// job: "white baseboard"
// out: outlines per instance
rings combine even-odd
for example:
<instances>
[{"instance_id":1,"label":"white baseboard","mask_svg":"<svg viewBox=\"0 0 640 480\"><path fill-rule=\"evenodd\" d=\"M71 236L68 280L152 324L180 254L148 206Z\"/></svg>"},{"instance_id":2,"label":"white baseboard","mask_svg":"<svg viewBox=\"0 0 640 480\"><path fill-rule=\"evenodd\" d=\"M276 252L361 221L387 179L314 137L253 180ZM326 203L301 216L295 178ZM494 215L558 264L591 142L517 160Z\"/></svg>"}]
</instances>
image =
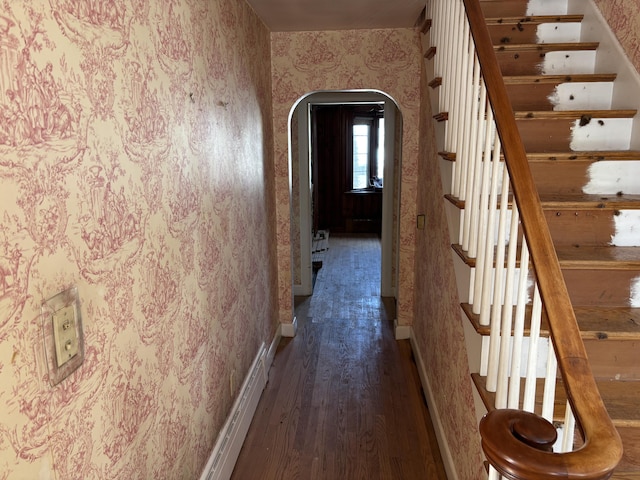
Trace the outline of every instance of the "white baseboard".
<instances>
[{"instance_id":1,"label":"white baseboard","mask_svg":"<svg viewBox=\"0 0 640 480\"><path fill-rule=\"evenodd\" d=\"M251 366L229 415L217 438L214 448L199 480L228 480L231 476L238 457L268 378L268 372L272 363L278 343L281 337L279 328L267 352L264 342L260 347L258 353Z\"/></svg>"},{"instance_id":2,"label":"white baseboard","mask_svg":"<svg viewBox=\"0 0 640 480\"><path fill-rule=\"evenodd\" d=\"M293 295L296 296L308 296L312 294L312 288L310 288L304 285L300 284L294 284L293 287Z\"/></svg>"},{"instance_id":3,"label":"white baseboard","mask_svg":"<svg viewBox=\"0 0 640 480\"><path fill-rule=\"evenodd\" d=\"M265 377L268 383L270 369L273 363L277 348L282 338L281 326L278 326L277 330L272 341L266 354L266 358L264 363L265 369Z\"/></svg>"},{"instance_id":4,"label":"white baseboard","mask_svg":"<svg viewBox=\"0 0 640 480\"><path fill-rule=\"evenodd\" d=\"M297 332L297 317L294 317L292 323L281 323L281 335L284 337L295 337L295 336Z\"/></svg>"},{"instance_id":5,"label":"white baseboard","mask_svg":"<svg viewBox=\"0 0 640 480\"><path fill-rule=\"evenodd\" d=\"M394 335L396 340L405 340L411 338L412 327L408 325L399 325L396 318L394 321Z\"/></svg>"},{"instance_id":6,"label":"white baseboard","mask_svg":"<svg viewBox=\"0 0 640 480\"><path fill-rule=\"evenodd\" d=\"M413 329L409 326L410 332L410 338L414 359L415 359L422 385L427 401L430 414L437 439L442 459L448 480L459 480L458 475L446 435L439 411L438 411L434 393L430 385L422 357L413 333Z\"/></svg>"}]
</instances>

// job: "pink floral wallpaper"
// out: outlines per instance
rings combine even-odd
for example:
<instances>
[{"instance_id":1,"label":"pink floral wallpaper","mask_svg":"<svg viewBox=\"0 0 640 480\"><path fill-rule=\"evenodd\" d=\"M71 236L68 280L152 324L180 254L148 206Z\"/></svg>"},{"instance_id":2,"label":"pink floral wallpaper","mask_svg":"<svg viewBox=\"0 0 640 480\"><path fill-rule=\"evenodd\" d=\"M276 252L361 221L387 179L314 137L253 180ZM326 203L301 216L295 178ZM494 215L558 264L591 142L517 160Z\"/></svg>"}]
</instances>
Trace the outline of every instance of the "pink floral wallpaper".
<instances>
[{"instance_id":1,"label":"pink floral wallpaper","mask_svg":"<svg viewBox=\"0 0 640 480\"><path fill-rule=\"evenodd\" d=\"M440 175L439 157L437 151L426 74L423 68L421 87L423 98L422 105L420 151L418 167L419 183L417 195L417 211L426 216L426 229L417 231L415 273L416 307L413 327L437 406L459 479L472 480L486 478L473 398L472 387L455 276Z\"/></svg>"},{"instance_id":2,"label":"pink floral wallpaper","mask_svg":"<svg viewBox=\"0 0 640 480\"><path fill-rule=\"evenodd\" d=\"M273 156L269 33L245 2L233 0L4 0L0 14L0 479L194 479L200 475L237 390L262 342L270 343L277 326L275 179ZM79 287L87 353L82 367L54 388L47 380L40 315L41 302L73 284ZM231 392L230 376L238 380Z\"/></svg>"},{"instance_id":3,"label":"pink floral wallpaper","mask_svg":"<svg viewBox=\"0 0 640 480\"><path fill-rule=\"evenodd\" d=\"M638 71L640 71L640 3L636 0L595 0L596 4L601 11L623 47L631 61Z\"/></svg>"},{"instance_id":4,"label":"pink floral wallpaper","mask_svg":"<svg viewBox=\"0 0 640 480\"><path fill-rule=\"evenodd\" d=\"M272 33L272 66L274 130L274 157L276 176L277 228L280 318L282 322L290 323L293 315L291 283L290 194L288 151L288 115L297 100L308 93L325 90L373 89L383 91L396 101L403 115L402 176L402 195L400 209L400 260L398 310L398 322L404 325L411 324L413 317L413 282L415 203L417 180L418 131L420 98L419 77L421 57L418 33L413 29L389 29L315 32L284 32Z\"/></svg>"}]
</instances>

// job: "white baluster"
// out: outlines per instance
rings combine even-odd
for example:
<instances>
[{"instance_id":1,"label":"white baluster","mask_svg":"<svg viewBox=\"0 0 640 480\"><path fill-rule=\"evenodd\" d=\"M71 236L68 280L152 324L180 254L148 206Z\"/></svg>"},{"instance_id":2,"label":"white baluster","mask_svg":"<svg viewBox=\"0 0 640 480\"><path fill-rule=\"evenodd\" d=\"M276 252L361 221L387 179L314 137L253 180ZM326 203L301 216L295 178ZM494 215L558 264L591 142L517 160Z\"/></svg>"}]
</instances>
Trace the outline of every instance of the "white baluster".
<instances>
[{"instance_id":1,"label":"white baluster","mask_svg":"<svg viewBox=\"0 0 640 480\"><path fill-rule=\"evenodd\" d=\"M463 175L466 170L466 164L467 160L462 154L462 132L465 127L465 113L467 95L460 92L465 92L469 84L468 73L468 64L466 57L470 40L469 28L467 22L463 21L460 42L460 49L457 56L454 75L455 81L454 88L455 94L453 100L453 107L449 112L449 117L447 129L452 129L452 147L456 154L457 173L452 194L457 197L460 197L462 190L462 181ZM460 18L464 21L464 16Z\"/></svg>"},{"instance_id":2,"label":"white baluster","mask_svg":"<svg viewBox=\"0 0 640 480\"><path fill-rule=\"evenodd\" d=\"M475 164L473 184L469 197L472 205L470 223L469 227L470 235L468 253L471 258L478 258L479 226L481 212L479 208L481 202L483 170L483 145L486 135L485 131L488 127L487 122L485 120L487 114L486 91L484 82L480 80L480 94L477 119L478 129L472 157Z\"/></svg>"},{"instance_id":3,"label":"white baluster","mask_svg":"<svg viewBox=\"0 0 640 480\"><path fill-rule=\"evenodd\" d=\"M513 331L511 371L508 399L507 404L508 408L516 409L520 407L520 381L521 375L522 349L528 292L529 252L527 244L524 238L521 248L520 263L520 274L518 284L518 298L516 304L516 311Z\"/></svg>"},{"instance_id":4,"label":"white baluster","mask_svg":"<svg viewBox=\"0 0 640 480\"><path fill-rule=\"evenodd\" d=\"M481 190L479 208L479 217L478 250L475 273L473 303L472 310L474 314L480 314L482 297L484 271L486 260L486 244L488 241L487 225L489 213L490 181L492 144L495 136L495 124L493 120L493 113L491 108L486 108L487 119L485 133L484 155L482 165L482 171Z\"/></svg>"},{"instance_id":5,"label":"white baluster","mask_svg":"<svg viewBox=\"0 0 640 480\"><path fill-rule=\"evenodd\" d=\"M477 116L477 92L475 100L473 95L476 88L474 82L475 73L474 68L480 68L475 63L475 55L473 51L473 43L470 34L468 34L462 60L465 64L463 70L463 75L462 79L463 85L460 109L459 130L458 147L456 151L460 153L463 159L459 198L464 201L467 199L467 187L471 161L470 156L471 133L474 125L474 108Z\"/></svg>"},{"instance_id":6,"label":"white baluster","mask_svg":"<svg viewBox=\"0 0 640 480\"><path fill-rule=\"evenodd\" d=\"M510 340L512 335L513 317L513 308L514 286L516 271L517 240L519 223L519 212L514 203L511 212L511 220L507 261L507 269L505 285L505 289L504 308L502 312L502 326L501 335L502 341L500 350L498 374L496 394L496 408L507 408L508 396L509 369L511 362L511 344Z\"/></svg>"},{"instance_id":7,"label":"white baluster","mask_svg":"<svg viewBox=\"0 0 640 480\"><path fill-rule=\"evenodd\" d=\"M507 222L507 216L509 211L508 198L509 183L507 170L502 168L502 185L500 201L500 216L498 226L498 236L495 263L495 272L493 290L493 298L491 307L490 330L490 339L489 368L486 381L488 390L495 393L497 386L497 378L499 363L499 355L501 339L500 335L505 283L504 279L505 267L505 254ZM508 341L508 337L503 341Z\"/></svg>"},{"instance_id":8,"label":"white baluster","mask_svg":"<svg viewBox=\"0 0 640 480\"><path fill-rule=\"evenodd\" d=\"M473 50L470 54L472 77L472 86L470 94L471 109L469 118L465 132L465 136L463 149L467 158L467 166L466 179L463 183L464 199L466 203L465 210L464 226L462 230L464 234L462 240L461 244L464 251L469 251L470 240L472 236L471 228L473 213L477 207L473 194L473 190L475 186L474 176L475 177L477 164L479 160L476 151L478 132L479 128L478 113L480 106L479 100L480 82L480 65ZM469 46L473 49L472 41Z\"/></svg>"},{"instance_id":9,"label":"white baluster","mask_svg":"<svg viewBox=\"0 0 640 480\"><path fill-rule=\"evenodd\" d=\"M536 375L538 356L538 347L540 332L542 305L539 290L536 282L534 289L534 295L531 319L531 323L529 339L529 352L526 377L524 401L522 409L533 413L535 404L536 381L537 379Z\"/></svg>"},{"instance_id":10,"label":"white baluster","mask_svg":"<svg viewBox=\"0 0 640 480\"><path fill-rule=\"evenodd\" d=\"M500 171L500 140L496 134L495 138L491 164L491 189L489 197L487 225L485 249L485 256L483 272L480 317L479 324L485 326L490 324L490 313L494 268L493 264L494 256L494 237L498 196L499 175Z\"/></svg>"},{"instance_id":11,"label":"white baluster","mask_svg":"<svg viewBox=\"0 0 640 480\"><path fill-rule=\"evenodd\" d=\"M553 417L555 402L556 383L557 373L557 361L552 343L549 338L547 362L543 398L542 413L542 417L546 419L550 422L553 422Z\"/></svg>"},{"instance_id":12,"label":"white baluster","mask_svg":"<svg viewBox=\"0 0 640 480\"><path fill-rule=\"evenodd\" d=\"M445 27L443 32L444 36L443 80L448 87L445 92L443 105L440 107L441 112L452 112L452 100L454 97L455 86L456 80L455 76L454 63L457 53L457 43L460 33L458 29L457 21L461 7L460 1L446 2L446 7ZM450 152L454 151L454 146L451 139L453 133L450 128L445 128L445 149Z\"/></svg>"},{"instance_id":13,"label":"white baluster","mask_svg":"<svg viewBox=\"0 0 640 480\"><path fill-rule=\"evenodd\" d=\"M561 448L561 452L568 452L573 450L574 437L575 433L575 428L576 424L575 420L570 403L567 400L563 430L563 440Z\"/></svg>"},{"instance_id":14,"label":"white baluster","mask_svg":"<svg viewBox=\"0 0 640 480\"><path fill-rule=\"evenodd\" d=\"M493 466L490 466L489 471L489 475L488 479L491 480L500 480L502 477Z\"/></svg>"}]
</instances>

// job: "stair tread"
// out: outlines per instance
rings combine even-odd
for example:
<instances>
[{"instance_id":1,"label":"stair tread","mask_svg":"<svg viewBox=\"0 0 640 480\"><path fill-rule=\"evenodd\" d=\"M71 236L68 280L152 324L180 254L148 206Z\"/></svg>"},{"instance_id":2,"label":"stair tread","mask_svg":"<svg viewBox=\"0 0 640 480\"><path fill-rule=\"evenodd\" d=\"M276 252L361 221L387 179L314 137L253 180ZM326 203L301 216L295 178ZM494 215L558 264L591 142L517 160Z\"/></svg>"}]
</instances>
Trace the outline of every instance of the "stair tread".
<instances>
[{"instance_id":1,"label":"stair tread","mask_svg":"<svg viewBox=\"0 0 640 480\"><path fill-rule=\"evenodd\" d=\"M582 194L584 193L570 194L562 194L558 193L541 195L541 201L543 209L555 209L559 210L568 209L590 209L594 208L601 209L635 209L640 208L640 195L634 194L625 194L621 192L608 195Z\"/></svg>"},{"instance_id":2,"label":"stair tread","mask_svg":"<svg viewBox=\"0 0 640 480\"><path fill-rule=\"evenodd\" d=\"M568 22L566 23L580 22L583 20L584 16L580 14L564 14L560 15L542 15L520 16L513 16L493 17L484 19L488 25L498 25L521 24L562 23Z\"/></svg>"},{"instance_id":3,"label":"stair tread","mask_svg":"<svg viewBox=\"0 0 640 480\"><path fill-rule=\"evenodd\" d=\"M599 391L613 424L617 427L640 427L640 411L637 407L640 397L640 381L618 381L596 380ZM563 421L565 413L567 399L562 380L558 379L556 383L556 390L554 414L554 421ZM495 403L495 393L487 391L486 378L474 372L472 377L483 401L488 410L493 410ZM544 380L538 378L536 392L535 411L539 414L541 409ZM521 388L521 394L525 388Z\"/></svg>"},{"instance_id":4,"label":"stair tread","mask_svg":"<svg viewBox=\"0 0 640 480\"><path fill-rule=\"evenodd\" d=\"M431 29L432 25L432 19L430 18L425 18L420 26L420 30L422 34L425 34Z\"/></svg>"},{"instance_id":5,"label":"stair tread","mask_svg":"<svg viewBox=\"0 0 640 480\"><path fill-rule=\"evenodd\" d=\"M585 307L573 307L583 340L640 340L640 308L624 307L583 306ZM471 305L464 302L461 306L465 314L479 335L486 336L490 335L490 327L479 323L479 314L473 313ZM527 336L530 331L531 306L526 306L524 331ZM541 336L549 337L548 321L544 311L541 322ZM515 318L515 306L512 319Z\"/></svg>"},{"instance_id":6,"label":"stair tread","mask_svg":"<svg viewBox=\"0 0 640 480\"><path fill-rule=\"evenodd\" d=\"M583 151L561 152L554 153L544 152L527 152L527 158L531 161L586 161L627 160L640 160L640 151L634 150L617 150L615 151Z\"/></svg>"},{"instance_id":7,"label":"stair tread","mask_svg":"<svg viewBox=\"0 0 640 480\"><path fill-rule=\"evenodd\" d=\"M547 152L527 152L527 157L530 162L563 161L593 161L591 162L613 160L617 161L626 160L640 160L640 151L634 150L617 150L615 151L583 151L555 152L551 153ZM456 153L443 151L438 153L442 158L448 161L456 161Z\"/></svg>"},{"instance_id":8,"label":"stair tread","mask_svg":"<svg viewBox=\"0 0 640 480\"><path fill-rule=\"evenodd\" d=\"M640 269L640 247L629 246L556 246L556 252L561 268L574 270L580 269L636 270L634 269ZM459 244L455 244L452 247L468 266L475 267L477 259L469 257Z\"/></svg>"},{"instance_id":9,"label":"stair tread","mask_svg":"<svg viewBox=\"0 0 640 480\"><path fill-rule=\"evenodd\" d=\"M628 246L556 246L556 252L562 268L593 268L602 267L619 269L636 268L640 268L640 247Z\"/></svg>"},{"instance_id":10,"label":"stair tread","mask_svg":"<svg viewBox=\"0 0 640 480\"><path fill-rule=\"evenodd\" d=\"M617 193L609 195L598 195L578 193L570 193L566 194L558 193L540 195L541 205L544 210L588 210L592 209L603 210L631 210L640 209L640 195L636 194L629 194ZM465 202L452 195L446 193L445 198L452 203L458 208L465 209Z\"/></svg>"},{"instance_id":11,"label":"stair tread","mask_svg":"<svg viewBox=\"0 0 640 480\"><path fill-rule=\"evenodd\" d=\"M617 78L617 74L613 73L609 74L570 74L548 75L543 74L539 75L512 75L503 77L505 85L532 84L551 84L575 82L612 82Z\"/></svg>"},{"instance_id":12,"label":"stair tread","mask_svg":"<svg viewBox=\"0 0 640 480\"><path fill-rule=\"evenodd\" d=\"M629 118L635 116L637 112L637 109L606 109L601 110L552 110L530 111L518 111L514 112L516 120L530 120L542 119L546 120L555 119L584 119L586 125L593 118Z\"/></svg>"},{"instance_id":13,"label":"stair tread","mask_svg":"<svg viewBox=\"0 0 640 480\"><path fill-rule=\"evenodd\" d=\"M586 306L584 307L574 307L574 311L579 322L580 327L589 337L594 336L599 339L604 339L601 334L604 333L611 339L621 338L632 339L640 339L640 308L624 307Z\"/></svg>"},{"instance_id":14,"label":"stair tread","mask_svg":"<svg viewBox=\"0 0 640 480\"><path fill-rule=\"evenodd\" d=\"M494 45L494 51L512 51L516 52L525 51L536 51L541 52L562 51L591 50L595 50L599 47L599 42L556 42L552 43L533 43L511 44L506 44Z\"/></svg>"},{"instance_id":15,"label":"stair tread","mask_svg":"<svg viewBox=\"0 0 640 480\"><path fill-rule=\"evenodd\" d=\"M581 126L587 125L593 118L633 118L637 113L637 109L604 109L600 110L550 110L528 111L514 111L515 120L543 120L547 121L552 120L581 120ZM449 112L440 112L432 117L439 121L443 121L448 120Z\"/></svg>"}]
</instances>

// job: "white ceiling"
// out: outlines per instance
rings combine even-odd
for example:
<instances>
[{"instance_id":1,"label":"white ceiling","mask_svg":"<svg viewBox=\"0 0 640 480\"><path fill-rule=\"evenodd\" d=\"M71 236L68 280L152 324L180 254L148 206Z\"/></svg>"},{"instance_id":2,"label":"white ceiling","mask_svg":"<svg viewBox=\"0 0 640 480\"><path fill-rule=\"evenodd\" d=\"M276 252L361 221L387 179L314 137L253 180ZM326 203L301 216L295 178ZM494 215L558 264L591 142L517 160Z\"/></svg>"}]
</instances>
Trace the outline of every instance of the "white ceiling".
<instances>
[{"instance_id":1,"label":"white ceiling","mask_svg":"<svg viewBox=\"0 0 640 480\"><path fill-rule=\"evenodd\" d=\"M425 5L425 0L247 0L259 16L271 31L304 31L389 28L413 27Z\"/></svg>"}]
</instances>

